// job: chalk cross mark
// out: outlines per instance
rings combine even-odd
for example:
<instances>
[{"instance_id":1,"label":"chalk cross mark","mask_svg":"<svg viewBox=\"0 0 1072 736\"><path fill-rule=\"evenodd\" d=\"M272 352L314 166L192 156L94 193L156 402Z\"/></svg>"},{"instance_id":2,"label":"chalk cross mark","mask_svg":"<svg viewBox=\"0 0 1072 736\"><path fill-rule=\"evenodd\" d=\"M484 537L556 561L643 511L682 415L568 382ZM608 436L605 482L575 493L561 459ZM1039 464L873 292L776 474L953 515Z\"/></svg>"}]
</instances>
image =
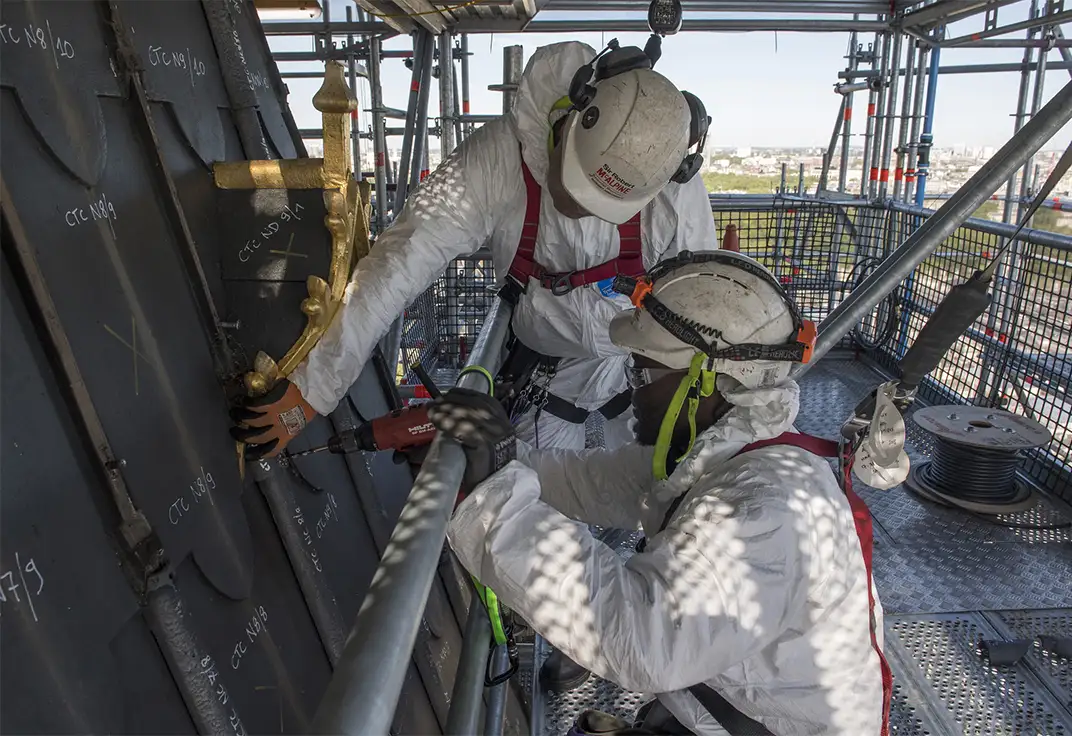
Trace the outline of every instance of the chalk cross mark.
<instances>
[{"instance_id":1,"label":"chalk cross mark","mask_svg":"<svg viewBox=\"0 0 1072 736\"><path fill-rule=\"evenodd\" d=\"M282 255L285 261L291 256L303 258L308 258L307 254L292 251L292 247L294 238L294 233L291 233L286 249L283 251L276 249L270 249L269 252L273 254Z\"/></svg>"},{"instance_id":2,"label":"chalk cross mark","mask_svg":"<svg viewBox=\"0 0 1072 736\"><path fill-rule=\"evenodd\" d=\"M131 317L131 337L129 343L125 338L121 336L107 324L103 325L104 329L116 339L130 350L132 355L134 392L136 396L139 395L138 358L143 360L148 364L152 365L148 358L137 349L136 321L133 315Z\"/></svg>"}]
</instances>

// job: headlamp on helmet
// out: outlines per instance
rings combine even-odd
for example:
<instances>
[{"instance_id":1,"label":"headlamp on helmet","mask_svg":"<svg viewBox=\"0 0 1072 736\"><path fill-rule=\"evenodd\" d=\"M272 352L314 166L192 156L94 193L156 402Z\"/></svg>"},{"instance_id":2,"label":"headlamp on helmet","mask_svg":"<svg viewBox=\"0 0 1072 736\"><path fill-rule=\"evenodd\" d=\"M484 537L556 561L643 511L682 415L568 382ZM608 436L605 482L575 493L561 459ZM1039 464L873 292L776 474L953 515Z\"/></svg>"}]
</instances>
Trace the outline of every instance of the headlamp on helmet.
<instances>
[{"instance_id":1,"label":"headlamp on helmet","mask_svg":"<svg viewBox=\"0 0 1072 736\"><path fill-rule=\"evenodd\" d=\"M635 307L646 311L665 330L681 341L693 347L711 360L752 361L761 360L806 363L810 361L817 337L817 329L812 321L803 319L798 309L780 284L763 268L748 260L717 251L694 254L683 250L678 256L659 263L644 276L637 278L621 275L615 278L613 289L618 293L628 296ZM734 344L719 348L716 341L708 341L699 324L676 313L664 305L652 292L655 281L684 266L705 263L720 263L739 268L769 284L782 299L793 322L794 333L788 342L778 345L752 343ZM716 329L714 337L722 337Z\"/></svg>"}]
</instances>

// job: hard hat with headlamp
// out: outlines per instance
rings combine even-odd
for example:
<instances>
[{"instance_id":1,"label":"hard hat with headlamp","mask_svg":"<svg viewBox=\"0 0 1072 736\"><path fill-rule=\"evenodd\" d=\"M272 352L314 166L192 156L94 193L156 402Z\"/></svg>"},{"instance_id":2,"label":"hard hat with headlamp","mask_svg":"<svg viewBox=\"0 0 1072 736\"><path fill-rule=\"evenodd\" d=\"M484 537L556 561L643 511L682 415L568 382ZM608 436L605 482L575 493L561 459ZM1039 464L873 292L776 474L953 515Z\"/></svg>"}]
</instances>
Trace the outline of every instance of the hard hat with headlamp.
<instances>
[{"instance_id":1,"label":"hard hat with headlamp","mask_svg":"<svg viewBox=\"0 0 1072 736\"><path fill-rule=\"evenodd\" d=\"M793 364L810 360L816 337L815 324L802 318L796 306L772 274L757 261L735 252L716 251L693 254L685 251L673 258L660 263L639 279L619 276L614 283L615 290L630 297L636 309L616 316L610 324L610 339L618 346L655 361L671 369L688 370L663 420L656 446L655 474L658 479L666 478L666 456L674 428L687 400L691 435L685 455L695 441L695 416L700 400L715 393L715 374L722 373L753 389L778 385L787 379Z\"/></svg>"}]
</instances>

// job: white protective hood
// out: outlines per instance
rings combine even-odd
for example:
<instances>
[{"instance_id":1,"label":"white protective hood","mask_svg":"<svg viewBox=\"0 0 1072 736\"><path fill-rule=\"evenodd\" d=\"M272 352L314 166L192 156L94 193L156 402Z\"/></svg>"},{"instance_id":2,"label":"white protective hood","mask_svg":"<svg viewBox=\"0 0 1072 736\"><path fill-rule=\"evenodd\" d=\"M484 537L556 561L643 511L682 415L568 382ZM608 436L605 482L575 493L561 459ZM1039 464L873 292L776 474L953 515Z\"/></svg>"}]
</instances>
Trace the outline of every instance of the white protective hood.
<instances>
[{"instance_id":1,"label":"white protective hood","mask_svg":"<svg viewBox=\"0 0 1072 736\"><path fill-rule=\"evenodd\" d=\"M650 448L629 445L614 451L519 450L519 459L488 479L458 507L448 529L448 537L463 566L556 647L581 666L631 691L657 696L688 729L702 736L725 734L685 688L703 681L719 691L731 704L781 736L879 734L882 718L882 683L879 659L871 643L867 575L849 505L826 461L792 446L773 446L735 457L746 444L790 431L799 405L797 384L751 391L726 378L719 387L734 406L721 421L701 434L694 448L665 482L653 484ZM649 538L646 551L627 560L591 536L587 525L633 529L641 521ZM686 494L665 531L657 532L672 498ZM882 609L875 608L880 633Z\"/></svg>"},{"instance_id":2,"label":"white protective hood","mask_svg":"<svg viewBox=\"0 0 1072 736\"><path fill-rule=\"evenodd\" d=\"M520 142L524 159L538 184L545 186L549 162L548 138L549 128L548 115L555 103L567 94L570 83L577 69L592 60L597 52L591 47L581 42L571 41L540 47L534 52L527 65L519 86L513 109L508 117L515 135Z\"/></svg>"}]
</instances>

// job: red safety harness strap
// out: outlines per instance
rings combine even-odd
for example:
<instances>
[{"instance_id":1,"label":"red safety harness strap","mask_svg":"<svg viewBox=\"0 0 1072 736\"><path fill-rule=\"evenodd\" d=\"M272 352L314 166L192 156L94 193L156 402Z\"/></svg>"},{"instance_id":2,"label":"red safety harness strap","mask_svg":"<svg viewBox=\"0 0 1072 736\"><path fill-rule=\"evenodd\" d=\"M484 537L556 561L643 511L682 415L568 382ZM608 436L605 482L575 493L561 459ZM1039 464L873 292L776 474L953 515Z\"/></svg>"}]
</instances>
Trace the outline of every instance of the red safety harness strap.
<instances>
[{"instance_id":1,"label":"red safety harness strap","mask_svg":"<svg viewBox=\"0 0 1072 736\"><path fill-rule=\"evenodd\" d=\"M526 164L522 160L522 169L526 190L526 209L523 227L517 250L509 269L509 276L523 288L527 286L529 279L536 279L543 288L549 289L556 295L562 295L578 287L614 278L618 274L637 278L644 273L640 219L640 213L618 227L620 243L618 256L613 260L583 270L560 273L551 273L535 261L534 256L539 228L542 190Z\"/></svg>"},{"instance_id":2,"label":"red safety harness strap","mask_svg":"<svg viewBox=\"0 0 1072 736\"><path fill-rule=\"evenodd\" d=\"M874 613L876 600L874 592L872 571L874 535L870 512L866 504L851 488L851 461L845 465L842 486L850 505L868 579L868 590L871 643L880 660L883 695L883 707L881 736L888 736L893 679L891 670L878 642L877 621ZM752 443L743 448L738 455L754 450L777 445L791 445L824 458L839 458L839 448L836 442L810 435L788 432L777 437Z\"/></svg>"}]
</instances>

